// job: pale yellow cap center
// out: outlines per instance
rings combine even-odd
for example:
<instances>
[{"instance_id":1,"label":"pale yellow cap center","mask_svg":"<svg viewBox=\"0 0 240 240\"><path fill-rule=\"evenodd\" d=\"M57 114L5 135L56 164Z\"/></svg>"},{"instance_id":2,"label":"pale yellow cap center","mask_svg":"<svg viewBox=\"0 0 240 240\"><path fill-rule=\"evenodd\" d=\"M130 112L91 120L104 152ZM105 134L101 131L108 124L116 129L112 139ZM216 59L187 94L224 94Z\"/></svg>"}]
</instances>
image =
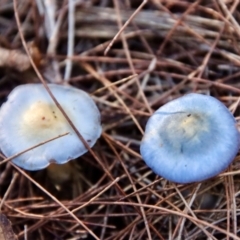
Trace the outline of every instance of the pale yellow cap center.
<instances>
[{"instance_id":1,"label":"pale yellow cap center","mask_svg":"<svg viewBox=\"0 0 240 240\"><path fill-rule=\"evenodd\" d=\"M193 137L200 131L207 130L202 128L206 127L200 123L202 123L202 122L201 118L198 115L194 114L188 114L187 116L183 116L182 120L180 122L178 127L184 131L185 135L185 137L191 139Z\"/></svg>"},{"instance_id":2,"label":"pale yellow cap center","mask_svg":"<svg viewBox=\"0 0 240 240\"><path fill-rule=\"evenodd\" d=\"M204 118L196 114L178 113L180 114L175 114L173 118L169 119L170 120L166 122L166 131L168 136L171 140L173 144L177 146L181 143L181 144L185 142L185 143L189 141L194 142L198 142L199 140L199 135L200 137L203 132L208 132L209 129L208 122L205 121Z\"/></svg>"},{"instance_id":3,"label":"pale yellow cap center","mask_svg":"<svg viewBox=\"0 0 240 240\"><path fill-rule=\"evenodd\" d=\"M44 139L41 140L45 140L47 136L48 137L55 137L59 134L61 134L67 131L69 131L70 128L68 122L58 108L53 104L48 104L44 102L40 101L38 101L30 106L24 113L23 116L22 126L22 130L25 136L39 138L39 137Z\"/></svg>"}]
</instances>

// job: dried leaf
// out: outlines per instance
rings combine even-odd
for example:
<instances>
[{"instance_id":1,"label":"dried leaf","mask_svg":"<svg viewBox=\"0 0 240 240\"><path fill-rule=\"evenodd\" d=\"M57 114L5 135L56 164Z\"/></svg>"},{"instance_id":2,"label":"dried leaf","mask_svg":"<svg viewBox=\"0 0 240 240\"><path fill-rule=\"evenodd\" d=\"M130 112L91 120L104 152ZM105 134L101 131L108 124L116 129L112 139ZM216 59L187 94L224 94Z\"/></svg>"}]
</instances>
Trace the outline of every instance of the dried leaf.
<instances>
[{"instance_id":1,"label":"dried leaf","mask_svg":"<svg viewBox=\"0 0 240 240\"><path fill-rule=\"evenodd\" d=\"M0 240L17 240L17 238L12 229L12 227L11 223L7 218L5 215L0 213Z\"/></svg>"},{"instance_id":2,"label":"dried leaf","mask_svg":"<svg viewBox=\"0 0 240 240\"><path fill-rule=\"evenodd\" d=\"M8 67L17 69L19 71L24 71L31 67L29 59L26 54L24 54L21 52L17 50L11 50L3 48L0 48L0 67Z\"/></svg>"},{"instance_id":3,"label":"dried leaf","mask_svg":"<svg viewBox=\"0 0 240 240\"><path fill-rule=\"evenodd\" d=\"M0 67L6 67L15 69L21 72L28 70L31 66L31 64L28 56L24 53L18 50L12 50L0 47ZM32 42L31 42L29 43L28 44L28 49L32 58L34 62L37 66L41 65L43 61L42 58L42 56L39 50L36 45Z\"/></svg>"}]
</instances>

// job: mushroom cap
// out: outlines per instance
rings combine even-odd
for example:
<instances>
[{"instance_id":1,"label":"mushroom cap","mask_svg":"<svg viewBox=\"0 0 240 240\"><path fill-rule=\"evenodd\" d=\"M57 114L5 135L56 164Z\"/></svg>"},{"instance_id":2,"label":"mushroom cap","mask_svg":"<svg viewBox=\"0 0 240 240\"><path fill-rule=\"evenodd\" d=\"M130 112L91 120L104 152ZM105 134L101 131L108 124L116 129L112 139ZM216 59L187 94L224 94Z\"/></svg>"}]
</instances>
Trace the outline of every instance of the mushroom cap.
<instances>
[{"instance_id":1,"label":"mushroom cap","mask_svg":"<svg viewBox=\"0 0 240 240\"><path fill-rule=\"evenodd\" d=\"M69 134L35 148L13 159L15 164L27 170L37 170L42 169L48 166L51 161L59 164L63 164L84 154L87 150L84 145L78 137L52 99L42 84L28 84L18 86L9 94L8 99L2 106L0 110L0 150L8 157L12 156L33 146L62 134L69 132ZM53 84L48 84L49 88L66 113L91 148L100 136L102 130L100 120L100 114L96 105L90 96L83 91L69 86L64 86Z\"/></svg>"},{"instance_id":2,"label":"mushroom cap","mask_svg":"<svg viewBox=\"0 0 240 240\"><path fill-rule=\"evenodd\" d=\"M239 149L240 137L234 117L224 105L214 97L192 93L174 100L160 107L149 119L147 123L144 136L141 143L140 150L142 156L147 165L157 174L171 181L179 183L186 183L202 181L218 174L227 168L237 154Z\"/></svg>"}]
</instances>

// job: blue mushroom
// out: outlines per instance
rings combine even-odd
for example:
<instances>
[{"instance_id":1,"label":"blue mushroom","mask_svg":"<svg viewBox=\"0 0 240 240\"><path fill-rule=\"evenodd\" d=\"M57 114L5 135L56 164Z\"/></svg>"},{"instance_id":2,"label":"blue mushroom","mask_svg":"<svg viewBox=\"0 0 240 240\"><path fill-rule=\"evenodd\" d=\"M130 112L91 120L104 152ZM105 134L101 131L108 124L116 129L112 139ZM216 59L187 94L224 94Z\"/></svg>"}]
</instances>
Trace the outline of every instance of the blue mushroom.
<instances>
[{"instance_id":1,"label":"blue mushroom","mask_svg":"<svg viewBox=\"0 0 240 240\"><path fill-rule=\"evenodd\" d=\"M70 133L67 135L35 148L13 159L15 164L27 170L37 170L45 168L52 162L59 164L63 164L84 154L87 150L49 95L42 84L27 84L16 87L10 94L7 101L2 106L0 110L0 148L6 157L12 156L38 144L65 133ZM100 120L100 114L96 105L90 96L83 91L69 86L62 86L54 84L48 84L49 88L73 123L91 148L100 136L102 130Z\"/></svg>"},{"instance_id":2,"label":"blue mushroom","mask_svg":"<svg viewBox=\"0 0 240 240\"><path fill-rule=\"evenodd\" d=\"M188 183L201 181L213 177L226 169L233 160L238 152L240 144L240 136L236 126L236 122L233 116L225 106L214 97L192 93L174 100L160 107L150 118L147 123L144 136L141 143L140 150L143 159L146 163L156 174L176 183Z\"/></svg>"}]
</instances>

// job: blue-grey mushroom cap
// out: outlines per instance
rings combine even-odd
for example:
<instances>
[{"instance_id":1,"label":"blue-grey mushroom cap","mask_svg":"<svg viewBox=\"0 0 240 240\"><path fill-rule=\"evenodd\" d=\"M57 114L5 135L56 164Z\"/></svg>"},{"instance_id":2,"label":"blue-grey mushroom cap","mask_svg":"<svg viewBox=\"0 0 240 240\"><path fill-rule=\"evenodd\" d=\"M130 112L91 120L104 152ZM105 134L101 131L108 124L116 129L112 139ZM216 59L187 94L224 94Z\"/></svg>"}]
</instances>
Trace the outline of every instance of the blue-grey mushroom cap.
<instances>
[{"instance_id":1,"label":"blue-grey mushroom cap","mask_svg":"<svg viewBox=\"0 0 240 240\"><path fill-rule=\"evenodd\" d=\"M69 134L33 149L13 159L14 164L28 170L37 170L42 169L48 166L50 162L55 162L59 164L63 164L84 154L87 150L49 95L42 84L28 84L18 86L9 94L8 99L2 106L0 110L0 148L6 157L12 156L33 146L65 133ZM102 130L100 120L100 114L96 105L90 96L83 91L69 86L62 86L54 84L48 84L49 88L57 100L90 147L92 147L100 136Z\"/></svg>"},{"instance_id":2,"label":"blue-grey mushroom cap","mask_svg":"<svg viewBox=\"0 0 240 240\"><path fill-rule=\"evenodd\" d=\"M144 136L141 143L140 150L142 156L147 165L157 174L171 181L179 183L188 183L201 181L214 176L226 169L233 160L238 152L240 139L239 133L237 129L236 122L233 116L225 106L214 97L192 93L174 100L160 107L149 119L147 123Z\"/></svg>"}]
</instances>

